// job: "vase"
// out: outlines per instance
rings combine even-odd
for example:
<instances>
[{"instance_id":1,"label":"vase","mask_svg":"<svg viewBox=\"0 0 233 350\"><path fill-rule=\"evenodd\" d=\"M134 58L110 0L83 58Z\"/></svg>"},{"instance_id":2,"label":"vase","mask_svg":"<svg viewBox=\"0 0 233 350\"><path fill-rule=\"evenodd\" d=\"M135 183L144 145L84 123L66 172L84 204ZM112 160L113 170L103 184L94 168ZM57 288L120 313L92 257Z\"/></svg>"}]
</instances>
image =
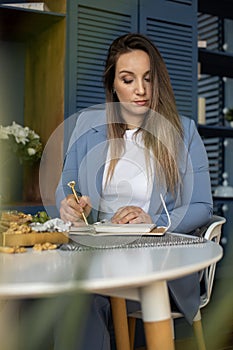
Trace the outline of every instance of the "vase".
<instances>
[{"instance_id":1,"label":"vase","mask_svg":"<svg viewBox=\"0 0 233 350\"><path fill-rule=\"evenodd\" d=\"M40 163L38 162L39 163L28 164L24 165L24 170L23 168L24 173L23 186L23 201L26 202L31 202L36 203L41 202L41 196L39 182L39 171Z\"/></svg>"}]
</instances>

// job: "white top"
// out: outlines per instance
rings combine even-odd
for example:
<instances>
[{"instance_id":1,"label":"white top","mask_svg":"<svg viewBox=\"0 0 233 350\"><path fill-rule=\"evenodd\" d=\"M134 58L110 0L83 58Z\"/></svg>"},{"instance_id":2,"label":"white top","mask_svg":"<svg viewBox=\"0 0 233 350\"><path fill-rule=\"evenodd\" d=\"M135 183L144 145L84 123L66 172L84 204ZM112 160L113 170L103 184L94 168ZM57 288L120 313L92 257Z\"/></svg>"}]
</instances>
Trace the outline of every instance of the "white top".
<instances>
[{"instance_id":1,"label":"white top","mask_svg":"<svg viewBox=\"0 0 233 350\"><path fill-rule=\"evenodd\" d=\"M107 174L110 162L110 152L108 152L103 178L102 189L102 198L100 202L100 214L99 219L110 219L113 215L120 207L133 205L141 208L146 212L148 212L153 183L152 180L153 170L148 175L146 168L146 162L142 138L140 132L135 139L134 134L137 129L126 130L124 137L125 141L125 150L123 155L117 164L111 181L105 186Z\"/></svg>"}]
</instances>

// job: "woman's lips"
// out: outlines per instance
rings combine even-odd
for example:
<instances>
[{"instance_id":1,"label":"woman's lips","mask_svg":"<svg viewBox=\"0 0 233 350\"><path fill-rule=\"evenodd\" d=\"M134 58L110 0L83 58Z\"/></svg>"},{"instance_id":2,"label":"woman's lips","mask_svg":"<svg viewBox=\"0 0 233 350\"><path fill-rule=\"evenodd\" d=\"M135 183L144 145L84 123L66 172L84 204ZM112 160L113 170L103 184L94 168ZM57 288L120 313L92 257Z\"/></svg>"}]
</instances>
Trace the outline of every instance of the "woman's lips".
<instances>
[{"instance_id":1,"label":"woman's lips","mask_svg":"<svg viewBox=\"0 0 233 350\"><path fill-rule=\"evenodd\" d=\"M142 100L140 101L134 101L135 104L139 106L145 106L147 104L147 100Z\"/></svg>"}]
</instances>

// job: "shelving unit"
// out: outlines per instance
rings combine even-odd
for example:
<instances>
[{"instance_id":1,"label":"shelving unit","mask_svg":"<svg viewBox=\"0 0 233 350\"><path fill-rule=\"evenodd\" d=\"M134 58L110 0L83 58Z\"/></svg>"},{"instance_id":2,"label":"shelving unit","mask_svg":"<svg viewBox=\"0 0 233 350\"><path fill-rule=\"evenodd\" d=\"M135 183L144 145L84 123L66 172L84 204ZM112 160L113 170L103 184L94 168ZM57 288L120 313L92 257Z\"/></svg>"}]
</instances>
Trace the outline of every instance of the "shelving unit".
<instances>
[{"instance_id":1,"label":"shelving unit","mask_svg":"<svg viewBox=\"0 0 233 350\"><path fill-rule=\"evenodd\" d=\"M233 78L233 54L228 51L222 51L222 45L225 43L225 23L228 29L229 22L224 19L233 20L233 0L198 0L198 11L205 15L201 17L201 30L209 41L209 47L207 44L207 49L199 48L198 55L201 68L201 74L207 75L203 80L203 85L207 81L219 81L219 94L222 99L219 97L209 98L210 104L210 121L219 119L219 125L198 125L198 129L200 134L203 138L210 150L210 164L213 164L213 190L214 209L215 213L226 217L227 221L223 229L223 235L221 239L221 243L224 248L224 258L222 264L224 264L224 270L219 270L218 277L226 276L226 267L230 269L230 259L226 260L226 256L231 254L231 248L228 244L232 226L231 213L233 202L233 197L229 197L214 195L217 186L222 186L222 179L218 178L226 171L232 170L232 162L226 163L228 160L227 156L232 152L232 141L227 142L231 148L226 151L224 139L233 138L233 128L224 126L224 120L222 116L222 110L227 102L225 92L226 85L218 77ZM213 115L214 111L211 111L211 102L217 112L216 119ZM219 46L214 41L214 35L219 35ZM212 22L208 15L216 16ZM222 24L224 27L223 33L221 29ZM219 24L220 31L216 25L214 24ZM206 94L208 97L208 92L212 89L210 88ZM232 186L232 179L229 185ZM218 144L219 148L215 145Z\"/></svg>"},{"instance_id":2,"label":"shelving unit","mask_svg":"<svg viewBox=\"0 0 233 350\"><path fill-rule=\"evenodd\" d=\"M205 75L224 77L229 78L233 78L233 73L232 69L233 65L233 54L225 51L210 50L207 46L207 49L199 48L198 51L198 59L200 63L201 69L201 74L207 74ZM233 19L233 0L225 0L221 1L217 0L198 0L198 11L202 13L212 15L217 17L222 20L227 19ZM208 139L221 138L223 143L223 139L228 138L233 138L233 128L222 125L198 125L198 130L200 134L204 139ZM233 197L221 197L213 195L214 202L218 210L223 204L229 203L233 201ZM224 146L222 146L223 155L224 153ZM223 172L224 170L224 158L223 160Z\"/></svg>"},{"instance_id":3,"label":"shelving unit","mask_svg":"<svg viewBox=\"0 0 233 350\"><path fill-rule=\"evenodd\" d=\"M15 41L27 41L43 32L43 31L47 29L53 24L58 22L65 17L65 14L55 13L56 12L35 11L26 9L10 7L0 5L0 40ZM14 23L14 25L11 24Z\"/></svg>"},{"instance_id":4,"label":"shelving unit","mask_svg":"<svg viewBox=\"0 0 233 350\"><path fill-rule=\"evenodd\" d=\"M17 42L24 42L25 46L25 60L24 64L25 74L24 99L24 125L29 127L36 131L41 137L42 142L45 145L52 133L64 120L65 73L66 39L66 0L46 0L47 5L51 11L41 11L12 7L8 7L0 5L0 40L14 43ZM57 184L53 174L47 174L47 180L50 185L51 192L47 196L52 196ZM32 177L29 170L24 170L24 189L36 180ZM60 161L54 156L54 164ZM17 91L12 91L12 94L17 94Z\"/></svg>"},{"instance_id":5,"label":"shelving unit","mask_svg":"<svg viewBox=\"0 0 233 350\"><path fill-rule=\"evenodd\" d=\"M198 59L201 65L201 73L213 76L217 76L224 77L233 78L233 54L221 51L212 51L207 49L199 48L198 51ZM198 0L198 11L202 13L213 15L225 19L223 18L233 19L233 0ZM233 128L226 127L221 125L198 125L198 128L200 135L206 138L212 138L216 137L225 138L233 138Z\"/></svg>"},{"instance_id":6,"label":"shelving unit","mask_svg":"<svg viewBox=\"0 0 233 350\"><path fill-rule=\"evenodd\" d=\"M233 19L233 5L232 0L198 0L198 11L204 13L210 14L215 16L222 17L226 18Z\"/></svg>"},{"instance_id":7,"label":"shelving unit","mask_svg":"<svg viewBox=\"0 0 233 350\"><path fill-rule=\"evenodd\" d=\"M199 61L201 64L201 73L220 76L222 77L226 76L230 78L233 78L233 72L232 68L233 62L233 54L228 54L224 52L220 52L212 51L205 49L199 49L198 52L198 57Z\"/></svg>"},{"instance_id":8,"label":"shelving unit","mask_svg":"<svg viewBox=\"0 0 233 350\"><path fill-rule=\"evenodd\" d=\"M233 138L233 128L229 127L220 126L202 125L199 124L198 126L198 130L200 135L206 138L220 137L225 138Z\"/></svg>"}]
</instances>

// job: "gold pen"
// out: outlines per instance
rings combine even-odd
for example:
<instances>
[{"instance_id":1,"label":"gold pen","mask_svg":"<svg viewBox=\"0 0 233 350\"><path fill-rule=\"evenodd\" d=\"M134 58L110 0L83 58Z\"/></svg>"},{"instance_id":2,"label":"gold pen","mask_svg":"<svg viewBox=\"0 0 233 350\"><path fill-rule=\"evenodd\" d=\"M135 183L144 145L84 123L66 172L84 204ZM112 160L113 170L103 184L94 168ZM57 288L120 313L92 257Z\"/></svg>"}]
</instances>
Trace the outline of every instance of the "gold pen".
<instances>
[{"instance_id":1,"label":"gold pen","mask_svg":"<svg viewBox=\"0 0 233 350\"><path fill-rule=\"evenodd\" d=\"M78 204L80 203L80 202L79 198L75 189L75 183L76 185L75 181L70 181L67 185L70 187L73 193ZM88 222L86 217L83 211L82 214L81 212L83 218L86 225L88 225Z\"/></svg>"}]
</instances>

